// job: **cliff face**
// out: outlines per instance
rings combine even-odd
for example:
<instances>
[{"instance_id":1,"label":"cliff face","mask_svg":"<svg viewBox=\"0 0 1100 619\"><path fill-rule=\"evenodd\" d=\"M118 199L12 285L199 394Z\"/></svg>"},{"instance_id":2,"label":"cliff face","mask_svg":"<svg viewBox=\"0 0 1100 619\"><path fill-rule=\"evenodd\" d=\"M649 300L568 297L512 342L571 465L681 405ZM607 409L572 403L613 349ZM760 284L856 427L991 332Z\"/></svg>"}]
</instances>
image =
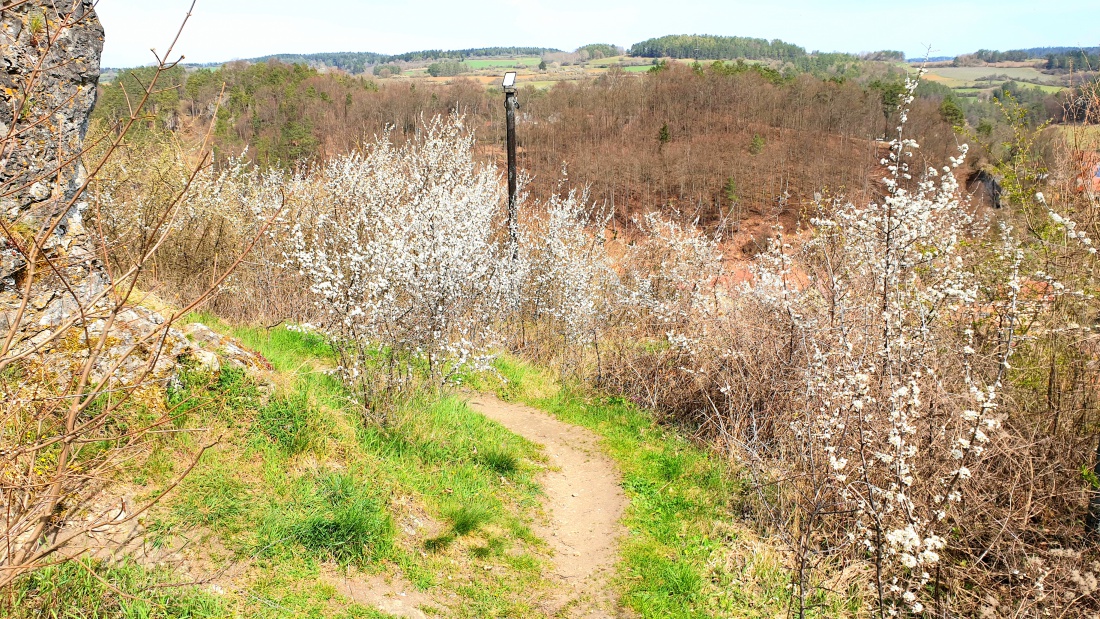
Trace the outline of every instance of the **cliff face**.
<instances>
[{"instance_id":1,"label":"cliff face","mask_svg":"<svg viewBox=\"0 0 1100 619\"><path fill-rule=\"evenodd\" d=\"M221 353L232 364L257 367L257 359L225 341L190 342L195 326L189 326L186 335L167 324L163 316L128 299L115 299L97 240L86 233L81 212L87 207L81 190L88 176L80 160L90 114L95 103L104 33L90 0L15 0L14 8L0 10L0 224L0 367L19 359L38 367L57 384L64 385L74 370L91 359L93 382L114 379L128 385L171 374L184 354L213 369L220 363L213 351ZM103 351L92 352L96 342L102 340Z\"/></svg>"},{"instance_id":2,"label":"cliff face","mask_svg":"<svg viewBox=\"0 0 1100 619\"><path fill-rule=\"evenodd\" d=\"M104 33L90 0L32 0L0 12L0 215L14 235L28 241L33 232L56 226L47 248L52 255L62 251L82 254L88 249L81 218L82 205L77 194L86 177L79 157L87 129L89 115L95 103ZM5 238L0 253L0 288L11 288L25 261L10 239Z\"/></svg>"}]
</instances>

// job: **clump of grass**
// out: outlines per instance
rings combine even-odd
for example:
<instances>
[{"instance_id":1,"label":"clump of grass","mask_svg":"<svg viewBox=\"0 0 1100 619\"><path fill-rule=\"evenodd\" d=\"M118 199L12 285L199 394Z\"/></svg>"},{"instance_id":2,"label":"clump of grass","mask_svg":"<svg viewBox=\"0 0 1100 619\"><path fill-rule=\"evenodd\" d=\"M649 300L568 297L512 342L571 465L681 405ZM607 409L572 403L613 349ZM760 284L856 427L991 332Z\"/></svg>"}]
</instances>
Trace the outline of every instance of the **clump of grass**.
<instances>
[{"instance_id":1,"label":"clump of grass","mask_svg":"<svg viewBox=\"0 0 1100 619\"><path fill-rule=\"evenodd\" d=\"M481 505L465 505L451 511L446 515L451 522L451 531L457 536L461 537L475 532L492 519L492 515L491 511Z\"/></svg>"},{"instance_id":2,"label":"clump of grass","mask_svg":"<svg viewBox=\"0 0 1100 619\"><path fill-rule=\"evenodd\" d=\"M354 477L348 474L330 473L321 477L318 481L318 485L322 495L331 505L336 506L340 505L352 499L358 491L359 487Z\"/></svg>"},{"instance_id":3,"label":"clump of grass","mask_svg":"<svg viewBox=\"0 0 1100 619\"><path fill-rule=\"evenodd\" d=\"M504 450L490 449L480 454L477 460L482 465L502 476L510 476L519 468L519 459L512 453Z\"/></svg>"},{"instance_id":4,"label":"clump of grass","mask_svg":"<svg viewBox=\"0 0 1100 619\"><path fill-rule=\"evenodd\" d=\"M276 399L263 408L254 423L255 430L260 434L267 437L276 445L291 456L299 454L309 449L315 441L316 434L310 419L316 415L311 409L308 399L308 394L303 391L289 397Z\"/></svg>"},{"instance_id":5,"label":"clump of grass","mask_svg":"<svg viewBox=\"0 0 1100 619\"><path fill-rule=\"evenodd\" d=\"M390 516L378 501L369 496L361 496L344 501L330 510L310 516L292 526L290 533L294 541L323 558L330 558L343 565L363 565L382 557L392 549L394 529Z\"/></svg>"},{"instance_id":6,"label":"clump of grass","mask_svg":"<svg viewBox=\"0 0 1100 619\"><path fill-rule=\"evenodd\" d=\"M192 526L203 526L219 532L230 533L240 530L240 517L251 509L251 503L244 483L226 467L214 464L208 468L199 468L184 480L179 489L177 498L172 507L172 515L174 520L182 524ZM209 452L205 458L215 459L217 454Z\"/></svg>"},{"instance_id":7,"label":"clump of grass","mask_svg":"<svg viewBox=\"0 0 1100 619\"><path fill-rule=\"evenodd\" d=\"M362 481L349 474L341 473L329 473L320 476L315 483L315 497L322 501L312 512L294 522L279 536L292 543L296 543L311 551L319 558L335 560L342 565L363 565L388 555L393 548L394 526L383 501L367 492Z\"/></svg>"},{"instance_id":8,"label":"clump of grass","mask_svg":"<svg viewBox=\"0 0 1100 619\"><path fill-rule=\"evenodd\" d=\"M658 456L657 470L665 481L671 482L679 478L683 475L685 466L684 459L680 454L665 452Z\"/></svg>"},{"instance_id":9,"label":"clump of grass","mask_svg":"<svg viewBox=\"0 0 1100 619\"><path fill-rule=\"evenodd\" d=\"M448 532L436 537L428 539L425 543L425 548L433 553L446 549L458 538L475 533L493 519L492 511L484 505L474 504L468 504L450 510L445 514L450 523L450 528Z\"/></svg>"},{"instance_id":10,"label":"clump of grass","mask_svg":"<svg viewBox=\"0 0 1100 619\"><path fill-rule=\"evenodd\" d=\"M426 550L433 553L440 552L450 546L454 542L455 538L451 532L426 540L424 545Z\"/></svg>"}]
</instances>

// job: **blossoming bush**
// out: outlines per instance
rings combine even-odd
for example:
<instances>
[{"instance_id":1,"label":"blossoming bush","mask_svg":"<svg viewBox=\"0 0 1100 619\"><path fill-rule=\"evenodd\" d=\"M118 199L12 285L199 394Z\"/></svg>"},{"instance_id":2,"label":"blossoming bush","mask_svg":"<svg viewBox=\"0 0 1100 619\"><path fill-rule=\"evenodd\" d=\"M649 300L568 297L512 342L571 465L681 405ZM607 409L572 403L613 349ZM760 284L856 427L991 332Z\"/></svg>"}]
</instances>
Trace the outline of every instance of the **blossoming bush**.
<instances>
[{"instance_id":1,"label":"blossoming bush","mask_svg":"<svg viewBox=\"0 0 1100 619\"><path fill-rule=\"evenodd\" d=\"M1092 329L1080 327L1094 312L1095 270L1090 268L1096 202L1074 197L1075 214L1041 205L1046 196L1017 192L1013 214L977 213L961 196L955 172L967 152L942 169L914 169L916 143L904 136L905 110L898 136L884 160L883 198L868 204L822 204L805 230L778 230L767 251L754 261L752 282L736 289L719 279L703 284L701 297L730 295L714 304L690 304L664 336L649 328L649 345L623 345L616 387L643 403L671 413L748 465L758 496L750 511L791 548L794 603L800 614L811 612L823 591L864 590L874 615L1034 615L1097 608L1096 574L1100 568L1083 543L1086 493L1095 445L1096 405L1085 395L1096 383Z\"/></svg>"},{"instance_id":2,"label":"blossoming bush","mask_svg":"<svg viewBox=\"0 0 1100 619\"><path fill-rule=\"evenodd\" d=\"M795 485L800 509L808 514L796 531L804 553L813 556L849 544L874 562L873 583L879 607L889 612L923 612L930 583L934 595L940 583L934 580L949 531L948 514L955 510L1001 420L997 410L1003 372L991 378L974 366L973 332L968 311L979 294L960 245L971 233L972 219L961 203L952 167L926 170L914 185L909 164L914 141L898 138L885 162L890 171L884 199L865 205L842 204L812 221L815 234L796 251L780 237L756 268L756 282L749 291L769 320L792 332L792 345L804 356L799 385L783 431L796 449L791 463L803 481ZM1013 342L1016 316L1010 303L997 351L1006 369ZM1019 291L1018 269L1010 268L1009 291ZM793 283L796 268L806 277L804 287ZM1016 260L1011 239L1004 259Z\"/></svg>"},{"instance_id":3,"label":"blossoming bush","mask_svg":"<svg viewBox=\"0 0 1100 619\"><path fill-rule=\"evenodd\" d=\"M399 148L385 136L364 150L335 159L297 179L305 189L293 224L287 257L306 279L323 315L322 325L340 355L342 372L368 404L389 391L411 386L422 368L436 385L447 381L468 364L477 363L495 341L502 311L513 305L508 296L513 292L508 248L498 233L503 197L497 171L476 164L472 155L473 138L465 132L460 118L435 119Z\"/></svg>"},{"instance_id":4,"label":"blossoming bush","mask_svg":"<svg viewBox=\"0 0 1100 619\"><path fill-rule=\"evenodd\" d=\"M564 371L581 369L586 347L598 343L605 333L611 308L609 292L618 289L618 279L606 250L603 231L608 219L591 204L585 192L572 191L564 196L555 194L544 204L535 205L535 215L526 218L522 227L518 271L519 346L529 354L548 360L558 358Z\"/></svg>"},{"instance_id":5,"label":"blossoming bush","mask_svg":"<svg viewBox=\"0 0 1100 619\"><path fill-rule=\"evenodd\" d=\"M205 166L196 173L193 169L195 152L174 137L151 133L128 140L106 163L102 172L90 186L91 207L89 224L108 242L110 267L116 271L151 249L147 235L155 228L171 233L156 246L150 267L141 272L140 285L171 303L182 303L207 287L256 235L270 217L280 217L286 198L296 194L286 173L276 169L262 171L235 158L218 167ZM309 316L309 304L296 291L302 287L296 277L279 266L281 253L267 237L254 244L246 267L234 271L208 302L207 309L231 320L276 322L283 318L302 320ZM98 124L91 129L95 142L108 129ZM176 206L170 219L162 222L165 210ZM107 147L102 144L90 154L94 159Z\"/></svg>"}]
</instances>

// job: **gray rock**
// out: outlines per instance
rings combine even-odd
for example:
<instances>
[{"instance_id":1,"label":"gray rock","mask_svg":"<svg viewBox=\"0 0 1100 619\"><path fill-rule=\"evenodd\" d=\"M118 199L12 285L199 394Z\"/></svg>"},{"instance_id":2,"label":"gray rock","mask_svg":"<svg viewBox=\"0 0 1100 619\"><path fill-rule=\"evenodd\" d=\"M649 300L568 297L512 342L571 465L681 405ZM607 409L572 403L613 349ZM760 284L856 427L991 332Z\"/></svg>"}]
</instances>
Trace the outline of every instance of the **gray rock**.
<instances>
[{"instance_id":1,"label":"gray rock","mask_svg":"<svg viewBox=\"0 0 1100 619\"><path fill-rule=\"evenodd\" d=\"M90 0L32 0L0 11L0 92L9 91L14 95L0 97L0 196L0 214L9 228L35 233L56 222L55 232L42 246L58 270L37 269L32 280L27 311L12 325L25 293L27 263L15 246L0 240L0 337L14 330L13 351L27 351L44 344L38 361L62 375L88 359L88 336L98 341L107 325L102 317L110 315L110 298L90 302L112 286L94 242L85 227L81 214L86 205L79 192L88 175L79 162L91 110L95 103L104 33ZM140 376L158 380L178 372L178 359L189 355L206 368L217 372L225 363L253 369L269 368L265 360L202 325L189 326L187 333L203 347L189 341L182 331L164 328L165 317L145 307L132 305L121 310L108 335L106 352L96 360L92 382L102 383L110 376L130 385ZM58 333L58 328L82 309L89 323L75 326L72 333ZM40 18L44 13L50 21L49 33L61 32L54 46L47 46ZM21 109L18 101L30 102ZM156 337L142 340L152 332Z\"/></svg>"},{"instance_id":2,"label":"gray rock","mask_svg":"<svg viewBox=\"0 0 1100 619\"><path fill-rule=\"evenodd\" d=\"M0 72L0 88L10 88L17 96L0 100L0 122L20 132L14 144L6 144L7 165L0 172L0 185L6 193L13 191L26 225L33 228L47 216L57 215L76 194L83 171L79 163L70 161L82 148L90 113L95 103L104 33L90 1L75 4L70 0L32 0L3 12L0 21L2 56L7 69ZM54 27L67 22L70 26L52 46L47 45L45 30L30 28L44 14ZM12 104L25 98L30 102L22 109L14 109ZM35 68L40 65L48 68L38 73L35 80ZM53 187L58 186L63 190L55 198ZM42 118L49 118L50 122L37 123Z\"/></svg>"},{"instance_id":3,"label":"gray rock","mask_svg":"<svg viewBox=\"0 0 1100 619\"><path fill-rule=\"evenodd\" d=\"M219 372L221 368L221 364L218 355L210 351L198 349L191 352L191 354L198 364L199 367L206 371L213 373Z\"/></svg>"},{"instance_id":4,"label":"gray rock","mask_svg":"<svg viewBox=\"0 0 1100 619\"><path fill-rule=\"evenodd\" d=\"M192 341L205 347L217 347L221 345L223 338L208 327L200 323L191 323L182 328L183 333Z\"/></svg>"}]
</instances>

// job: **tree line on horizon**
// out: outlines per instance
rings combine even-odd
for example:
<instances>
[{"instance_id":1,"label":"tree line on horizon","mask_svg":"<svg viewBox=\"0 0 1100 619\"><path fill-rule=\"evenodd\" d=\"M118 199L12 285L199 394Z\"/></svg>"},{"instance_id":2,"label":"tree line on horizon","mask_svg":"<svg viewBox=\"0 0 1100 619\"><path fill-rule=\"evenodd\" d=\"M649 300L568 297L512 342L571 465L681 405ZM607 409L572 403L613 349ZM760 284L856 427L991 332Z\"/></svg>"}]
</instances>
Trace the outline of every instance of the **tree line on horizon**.
<instances>
[{"instance_id":1,"label":"tree line on horizon","mask_svg":"<svg viewBox=\"0 0 1100 619\"><path fill-rule=\"evenodd\" d=\"M599 59L621 55L657 59L661 58L711 60L773 60L791 64L801 71L812 71L814 67L831 66L846 62L866 61L905 62L905 53L893 50L885 50L857 55L839 52L809 52L803 47L776 39L771 40L749 37L687 34L656 37L635 44L625 49L614 44L596 43L581 46L571 53L586 53L589 59ZM366 74L379 65L398 67L397 63L438 62L462 62L470 58L492 58L526 56L541 56L564 53L561 49L527 46L497 46L451 50L436 49L413 51L400 54L384 54L372 52L344 52L293 54L275 54L244 60L253 63L275 60L286 63L330 67L353 74ZM1056 46L1009 50L1005 51L984 49L954 57L953 62L958 65L981 63L1020 62L1036 59L1046 60L1045 69L1052 70L1096 71L1100 66L1100 47L1060 47ZM194 66L212 69L227 63L208 63ZM391 75L400 72L390 69Z\"/></svg>"},{"instance_id":2,"label":"tree line on horizon","mask_svg":"<svg viewBox=\"0 0 1100 619\"><path fill-rule=\"evenodd\" d=\"M706 35L668 35L637 43L627 49L613 44L595 43L584 45L574 50L573 54L586 54L588 59L599 59L624 55L642 58L661 58L711 60L773 60L794 64L799 70L808 70L814 66L830 65L861 60L886 61L904 60L904 53L893 51L882 51L860 56L844 53L807 52L803 47L782 41L745 37ZM276 60L286 63L330 67L353 74L365 74L380 65L395 65L395 63L441 62L462 62L471 58L491 58L525 56L542 56L565 53L560 49L537 47L487 47L453 50L423 50L391 55L369 52L352 52L293 54L275 54L244 60L255 63ZM213 68L223 63L199 65L203 68Z\"/></svg>"},{"instance_id":3,"label":"tree line on horizon","mask_svg":"<svg viewBox=\"0 0 1100 619\"><path fill-rule=\"evenodd\" d=\"M1045 69L1053 70L1097 71L1100 67L1100 47L1036 47L1038 48L1017 49L1004 51L984 49L968 54L959 55L954 58L954 65L967 65L981 63L993 64L1003 62L1025 62L1031 60L1046 60Z\"/></svg>"}]
</instances>

